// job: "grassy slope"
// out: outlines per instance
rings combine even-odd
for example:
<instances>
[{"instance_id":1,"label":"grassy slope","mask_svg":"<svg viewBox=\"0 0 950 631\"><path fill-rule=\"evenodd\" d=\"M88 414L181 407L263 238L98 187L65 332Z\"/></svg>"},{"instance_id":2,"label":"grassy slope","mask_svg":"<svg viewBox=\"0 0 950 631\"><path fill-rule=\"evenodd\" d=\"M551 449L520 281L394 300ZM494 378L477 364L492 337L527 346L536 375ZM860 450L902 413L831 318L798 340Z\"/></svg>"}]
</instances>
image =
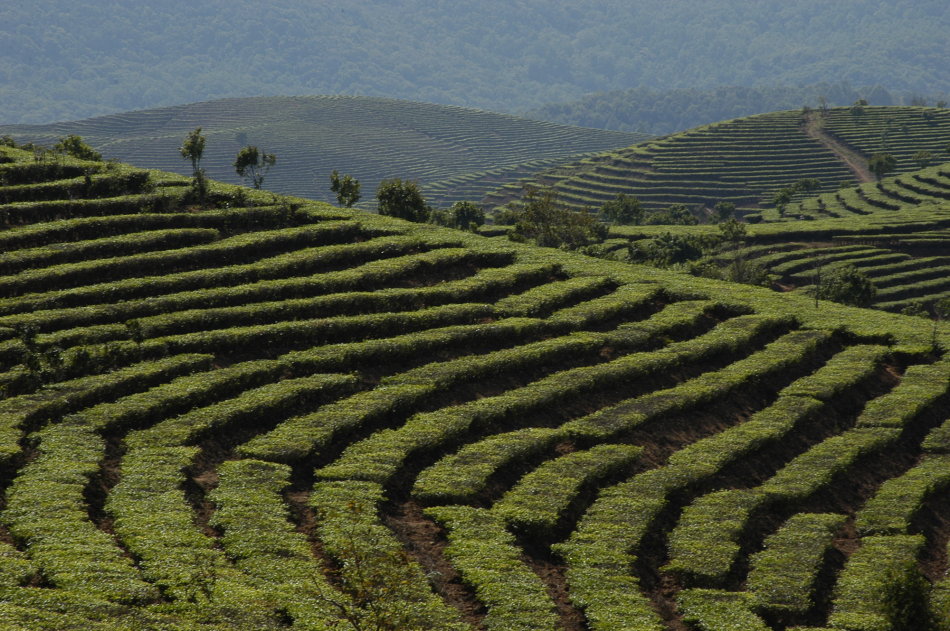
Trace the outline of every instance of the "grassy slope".
<instances>
[{"instance_id":1,"label":"grassy slope","mask_svg":"<svg viewBox=\"0 0 950 631\"><path fill-rule=\"evenodd\" d=\"M154 172L145 184L123 166L91 175L94 184L120 198L91 194L80 163L34 165L27 154L5 149L5 197L24 200L3 205L0 354L5 395L0 411L6 505L0 513L0 612L8 629L169 629L322 628L345 597L328 575L327 560L379 570L390 581L373 602L426 617L426 628L551 628L585 619L591 629L666 629L686 618L714 629L718 618L745 619L744 628L768 628L758 616L784 606L767 592L743 590L751 553L792 516L823 511L841 514L830 531L801 530L811 556L791 552L798 565L750 562L768 586L810 570L823 576L815 610L783 612L783 621L821 626L830 616L823 603L833 596L835 617L877 629L878 579L923 545L926 577L937 580L946 568L940 553L950 534L940 519L916 523L915 497L945 516L947 500L903 474L947 449L945 433L927 433L947 420L947 362L932 353L950 343L950 326L921 327L919 320L582 256L293 200L272 208L270 195L250 193L254 208L206 210L181 205L182 179ZM854 514L885 508L888 529L855 530ZM222 206L233 198L234 188L216 183L212 196ZM783 596L811 602L808 586ZM838 556L823 554L833 535Z\"/></svg>"},{"instance_id":2,"label":"grassy slope","mask_svg":"<svg viewBox=\"0 0 950 631\"><path fill-rule=\"evenodd\" d=\"M146 167L186 173L190 168L177 152L184 135L201 126L208 140L203 163L210 177L229 182L240 182L231 166L239 147L251 143L278 157L277 165L264 181L268 190L332 202L328 179L333 168L361 179L364 201L372 199L380 179L396 177L420 180L435 204L448 204L459 199L476 199L499 184L546 166L583 154L631 144L645 135L570 127L470 109L377 98L353 97L265 97L214 101L106 116L87 120L46 125L0 127L0 134L12 134L19 140L51 145L64 134L78 134L107 157Z\"/></svg>"}]
</instances>

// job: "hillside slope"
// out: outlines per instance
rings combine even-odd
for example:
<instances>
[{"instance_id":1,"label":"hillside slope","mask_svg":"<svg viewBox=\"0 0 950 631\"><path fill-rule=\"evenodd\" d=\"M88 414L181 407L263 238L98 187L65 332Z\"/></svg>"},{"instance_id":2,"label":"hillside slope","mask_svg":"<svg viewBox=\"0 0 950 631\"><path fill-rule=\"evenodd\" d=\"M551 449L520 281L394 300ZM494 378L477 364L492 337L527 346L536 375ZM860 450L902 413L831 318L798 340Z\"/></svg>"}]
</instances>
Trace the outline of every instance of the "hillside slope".
<instances>
[{"instance_id":1,"label":"hillside slope","mask_svg":"<svg viewBox=\"0 0 950 631\"><path fill-rule=\"evenodd\" d=\"M187 133L200 126L208 139L203 164L210 177L227 182L240 182L231 165L240 147L251 143L278 157L277 164L264 182L267 190L332 202L328 176L333 168L361 179L364 201L372 200L379 181L393 177L419 180L435 205L448 205L459 199L477 199L500 184L583 154L629 145L646 137L642 134L611 132L546 123L478 110L378 98L313 96L228 99L38 126L0 126L0 134L10 134L20 141L51 145L61 136L77 133L105 156L145 167L190 174L190 166L177 151Z\"/></svg>"},{"instance_id":2,"label":"hillside slope","mask_svg":"<svg viewBox=\"0 0 950 631\"><path fill-rule=\"evenodd\" d=\"M521 181L504 185L484 198L489 205L498 206L520 198L524 186L554 189L563 203L578 210L597 208L620 193L637 196L648 209L659 209L677 202L696 209L710 209L721 200L751 211L772 207L773 193L802 179L817 179L823 192L870 178L866 168L867 159L876 152L891 152L897 159L898 173L921 168L912 158L918 151L931 151L931 161L939 161L950 141L950 110L938 107L864 107L857 116L852 108L830 108L824 112L783 111L731 120L701 127L549 169Z\"/></svg>"},{"instance_id":3,"label":"hillside slope","mask_svg":"<svg viewBox=\"0 0 950 631\"><path fill-rule=\"evenodd\" d=\"M0 262L0 486L0 618L7 629L116 631L128 628L190 630L382 628L419 629L683 629L686 622L703 629L781 630L793 625L872 631L889 625L881 596L889 581L910 585L905 567L921 573L936 607L948 605L950 405L950 326L865 310L380 217L213 184L207 208L186 197L188 180L168 174L73 160L35 161L32 154L1 147Z\"/></svg>"}]
</instances>

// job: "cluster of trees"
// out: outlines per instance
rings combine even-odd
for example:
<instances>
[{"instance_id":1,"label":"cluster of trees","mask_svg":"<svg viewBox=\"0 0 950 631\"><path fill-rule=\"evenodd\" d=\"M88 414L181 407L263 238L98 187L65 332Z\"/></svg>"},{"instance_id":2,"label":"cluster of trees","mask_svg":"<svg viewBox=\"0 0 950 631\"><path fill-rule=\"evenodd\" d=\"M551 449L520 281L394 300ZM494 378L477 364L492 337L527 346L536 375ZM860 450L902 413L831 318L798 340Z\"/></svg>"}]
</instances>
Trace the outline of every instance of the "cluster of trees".
<instances>
[{"instance_id":1,"label":"cluster of trees","mask_svg":"<svg viewBox=\"0 0 950 631\"><path fill-rule=\"evenodd\" d=\"M193 179L192 184L192 194L195 200L202 204L206 201L208 190L208 181L205 171L200 165L206 147L206 138L202 133L202 128L198 127L187 135L179 149L182 158L187 160L191 163ZM261 189L265 177L268 172L276 163L276 156L262 151L258 147L250 145L240 149L233 164L236 172L247 184L251 184L256 189Z\"/></svg>"}]
</instances>

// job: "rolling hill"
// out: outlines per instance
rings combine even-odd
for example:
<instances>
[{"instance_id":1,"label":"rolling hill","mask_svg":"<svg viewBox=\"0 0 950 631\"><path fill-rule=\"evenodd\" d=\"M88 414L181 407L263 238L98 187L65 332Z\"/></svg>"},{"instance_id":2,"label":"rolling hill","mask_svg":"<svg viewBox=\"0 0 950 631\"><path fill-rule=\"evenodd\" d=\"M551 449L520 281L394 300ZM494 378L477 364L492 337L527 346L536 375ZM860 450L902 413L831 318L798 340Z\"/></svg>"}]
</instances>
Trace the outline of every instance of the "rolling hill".
<instances>
[{"instance_id":1,"label":"rolling hill","mask_svg":"<svg viewBox=\"0 0 950 631\"><path fill-rule=\"evenodd\" d=\"M921 167L912 157L923 150L931 153L931 161L940 161L950 143L950 110L943 108L877 106L860 108L860 115L854 108L776 112L715 123L546 170L524 180L504 185L484 198L489 206L499 206L520 199L524 186L553 189L564 204L578 210L596 208L621 193L638 197L647 209L657 210L677 202L691 208L710 209L719 201L731 202L748 212L771 207L775 192L802 179L818 179L821 191L832 192L840 187L872 179L865 161L876 152L888 152L897 158L897 172L908 172Z\"/></svg>"},{"instance_id":2,"label":"rolling hill","mask_svg":"<svg viewBox=\"0 0 950 631\"><path fill-rule=\"evenodd\" d=\"M133 628L186 630L351 628L640 631L725 628L878 631L894 621L884 594L900 594L945 613L949 608L950 474L950 325L913 318L489 238L213 183L208 206L189 198L186 178L114 164L47 158L0 146L0 244L0 486L0 619L6 629L104 631Z\"/></svg>"},{"instance_id":3,"label":"rolling hill","mask_svg":"<svg viewBox=\"0 0 950 631\"><path fill-rule=\"evenodd\" d=\"M950 100L948 95L930 95L894 93L880 86L854 87L846 83L820 83L812 85L747 87L734 85L709 88L684 88L669 90L635 88L590 94L576 101L550 104L530 111L525 115L541 120L581 126L624 131L641 131L653 134L669 134L718 121L807 106L817 109L823 103L827 106L849 106L862 99L874 105L933 105Z\"/></svg>"},{"instance_id":4,"label":"rolling hill","mask_svg":"<svg viewBox=\"0 0 950 631\"><path fill-rule=\"evenodd\" d=\"M105 156L147 168L161 169L190 175L190 166L177 151L187 133L200 126L208 140L203 163L210 177L227 182L241 182L231 166L239 149L248 144L258 145L279 159L264 183L267 190L332 202L328 176L334 168L361 180L364 200L372 202L378 182L386 178L416 179L421 183L431 203L447 206L460 199L476 199L505 182L588 153L629 145L648 136L559 125L477 110L379 98L314 96L229 99L112 115L80 121L30 126L0 126L0 135L9 134L21 142L33 142L53 146L59 137L76 133Z\"/></svg>"}]
</instances>

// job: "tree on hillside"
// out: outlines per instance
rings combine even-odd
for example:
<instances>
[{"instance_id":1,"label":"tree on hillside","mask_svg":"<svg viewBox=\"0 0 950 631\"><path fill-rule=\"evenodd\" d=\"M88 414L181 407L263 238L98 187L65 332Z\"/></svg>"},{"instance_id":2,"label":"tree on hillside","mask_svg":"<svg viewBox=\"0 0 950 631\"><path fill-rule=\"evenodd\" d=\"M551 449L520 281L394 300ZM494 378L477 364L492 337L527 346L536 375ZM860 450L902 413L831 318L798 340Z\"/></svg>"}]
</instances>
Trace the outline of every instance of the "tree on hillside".
<instances>
[{"instance_id":1,"label":"tree on hillside","mask_svg":"<svg viewBox=\"0 0 950 631\"><path fill-rule=\"evenodd\" d=\"M915 153L912 158L919 168L924 168L930 165L934 158L934 154L930 151L922 150Z\"/></svg>"},{"instance_id":2,"label":"tree on hillside","mask_svg":"<svg viewBox=\"0 0 950 631\"><path fill-rule=\"evenodd\" d=\"M853 266L848 265L835 268L820 276L821 281L817 285L816 298L834 301L846 305L862 307L870 305L877 293L876 288L866 275Z\"/></svg>"},{"instance_id":3,"label":"tree on hillside","mask_svg":"<svg viewBox=\"0 0 950 631\"><path fill-rule=\"evenodd\" d=\"M183 158L190 160L192 167L194 176L197 176L200 168L200 163L205 148L206 140L201 132L202 128L199 127L188 134L179 150Z\"/></svg>"},{"instance_id":4,"label":"tree on hillside","mask_svg":"<svg viewBox=\"0 0 950 631\"><path fill-rule=\"evenodd\" d=\"M193 175L192 192L199 202L203 203L207 195L207 183L204 170L200 168L200 162L202 158L206 142L205 138L201 133L200 126L188 134L185 139L179 150L183 158L189 160L192 165Z\"/></svg>"},{"instance_id":5,"label":"tree on hillside","mask_svg":"<svg viewBox=\"0 0 950 631\"><path fill-rule=\"evenodd\" d=\"M665 267L698 259L703 256L707 244L704 240L693 235L681 234L676 235L666 232L647 241L636 245L631 244L630 257L633 262L646 262L659 267Z\"/></svg>"},{"instance_id":6,"label":"tree on hillside","mask_svg":"<svg viewBox=\"0 0 950 631\"><path fill-rule=\"evenodd\" d=\"M818 190L822 183L816 178L802 178L795 183L792 188L797 192L812 192Z\"/></svg>"},{"instance_id":7,"label":"tree on hillside","mask_svg":"<svg viewBox=\"0 0 950 631\"><path fill-rule=\"evenodd\" d=\"M872 155L868 162L868 167L875 175L879 182L882 177L896 168L897 161L893 156L888 153L880 152Z\"/></svg>"},{"instance_id":8,"label":"tree on hillside","mask_svg":"<svg viewBox=\"0 0 950 631\"><path fill-rule=\"evenodd\" d=\"M643 223L647 225L694 225L698 224L698 220L684 204L675 203L660 211L654 212L647 216Z\"/></svg>"},{"instance_id":9,"label":"tree on hillside","mask_svg":"<svg viewBox=\"0 0 950 631\"><path fill-rule=\"evenodd\" d=\"M783 215L786 207L791 200L794 194L794 189L790 187L785 187L780 189L773 195L772 202L775 207L778 211L780 215Z\"/></svg>"},{"instance_id":10,"label":"tree on hillside","mask_svg":"<svg viewBox=\"0 0 950 631\"><path fill-rule=\"evenodd\" d=\"M431 210L426 203L417 182L395 178L383 180L378 187L376 195L379 214L403 219L415 222L424 222L428 220Z\"/></svg>"},{"instance_id":11,"label":"tree on hillside","mask_svg":"<svg viewBox=\"0 0 950 631\"><path fill-rule=\"evenodd\" d=\"M444 225L458 229L475 231L477 228L485 223L485 213L483 208L474 202L468 201L458 201L453 204L445 214Z\"/></svg>"},{"instance_id":12,"label":"tree on hillside","mask_svg":"<svg viewBox=\"0 0 950 631\"><path fill-rule=\"evenodd\" d=\"M529 241L541 246L574 249L603 241L608 231L607 226L597 221L593 214L583 211L578 212L567 209L560 204L556 192L549 189L542 191L530 188L523 197L524 204L523 208L514 212L516 221L509 238L516 241Z\"/></svg>"},{"instance_id":13,"label":"tree on hillside","mask_svg":"<svg viewBox=\"0 0 950 631\"><path fill-rule=\"evenodd\" d=\"M57 144L53 146L53 150L63 154L67 154L79 159L94 161L102 161L101 154L85 143L81 137L77 135L69 135L60 138Z\"/></svg>"},{"instance_id":14,"label":"tree on hillside","mask_svg":"<svg viewBox=\"0 0 950 631\"><path fill-rule=\"evenodd\" d=\"M643 218L644 211L638 198L634 196L629 196L623 193L619 193L615 199L605 202L602 206L599 215L601 220L611 224L624 225L639 225Z\"/></svg>"},{"instance_id":15,"label":"tree on hillside","mask_svg":"<svg viewBox=\"0 0 950 631\"><path fill-rule=\"evenodd\" d=\"M733 202L721 201L715 204L714 208L713 221L719 223L735 219L736 206Z\"/></svg>"},{"instance_id":16,"label":"tree on hillside","mask_svg":"<svg viewBox=\"0 0 950 631\"><path fill-rule=\"evenodd\" d=\"M337 170L333 170L330 176L331 186L331 190L336 196L338 203L341 207L351 208L361 197L361 186L359 180L353 178L349 174L345 175L341 178Z\"/></svg>"},{"instance_id":17,"label":"tree on hillside","mask_svg":"<svg viewBox=\"0 0 950 631\"><path fill-rule=\"evenodd\" d=\"M270 169L276 162L276 156L259 150L257 146L245 146L238 153L235 161L233 165L237 174L246 181L250 180L255 189L260 189L265 176Z\"/></svg>"}]
</instances>

